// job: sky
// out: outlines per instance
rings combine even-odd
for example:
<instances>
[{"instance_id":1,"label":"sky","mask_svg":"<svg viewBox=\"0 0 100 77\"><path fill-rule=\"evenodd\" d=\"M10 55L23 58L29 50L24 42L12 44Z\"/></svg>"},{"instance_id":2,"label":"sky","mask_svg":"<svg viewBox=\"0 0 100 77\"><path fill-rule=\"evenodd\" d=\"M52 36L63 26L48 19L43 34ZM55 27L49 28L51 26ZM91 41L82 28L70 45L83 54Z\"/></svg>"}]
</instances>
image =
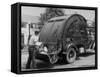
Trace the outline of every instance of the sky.
<instances>
[{"instance_id":1,"label":"sky","mask_svg":"<svg viewBox=\"0 0 100 77\"><path fill-rule=\"evenodd\" d=\"M44 13L46 8L42 7L36 7L26 6L22 6L21 10L23 11L21 12L23 17L23 15L36 16L40 16L41 13ZM65 14L76 14L74 13L80 14L86 18L88 20L93 21L95 17L95 11L91 10L82 10L78 9L80 10L72 9L63 9L65 12Z\"/></svg>"}]
</instances>

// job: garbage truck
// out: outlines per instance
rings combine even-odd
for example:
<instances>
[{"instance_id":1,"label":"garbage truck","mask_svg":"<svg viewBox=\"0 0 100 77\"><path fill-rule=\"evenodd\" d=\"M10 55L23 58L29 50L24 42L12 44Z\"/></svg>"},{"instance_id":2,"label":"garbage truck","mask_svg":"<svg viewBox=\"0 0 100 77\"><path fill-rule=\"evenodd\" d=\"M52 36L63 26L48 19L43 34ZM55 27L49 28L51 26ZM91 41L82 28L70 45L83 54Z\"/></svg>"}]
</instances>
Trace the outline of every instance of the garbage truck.
<instances>
[{"instance_id":1,"label":"garbage truck","mask_svg":"<svg viewBox=\"0 0 100 77\"><path fill-rule=\"evenodd\" d=\"M52 18L46 22L42 29L41 29L39 37L39 41L42 42L43 45L42 46L47 48L46 52L45 50L39 51L38 52L36 57L39 59L48 59L48 60L51 64L55 64L56 63L60 60L65 61L67 63L73 63L81 52L80 53L80 48L84 48L84 53L85 51L85 50L88 46L88 36L86 28L87 28L87 20L82 15L78 14L72 14L74 15L69 15L56 17Z\"/></svg>"}]
</instances>

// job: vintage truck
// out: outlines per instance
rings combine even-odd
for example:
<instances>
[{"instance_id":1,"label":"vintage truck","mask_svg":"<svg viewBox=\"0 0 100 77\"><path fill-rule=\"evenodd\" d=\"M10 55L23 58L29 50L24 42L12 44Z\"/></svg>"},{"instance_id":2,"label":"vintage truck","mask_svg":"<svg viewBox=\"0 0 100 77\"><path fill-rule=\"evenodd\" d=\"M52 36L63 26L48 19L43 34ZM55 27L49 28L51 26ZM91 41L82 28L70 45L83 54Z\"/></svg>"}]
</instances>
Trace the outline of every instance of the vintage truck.
<instances>
[{"instance_id":1,"label":"vintage truck","mask_svg":"<svg viewBox=\"0 0 100 77\"><path fill-rule=\"evenodd\" d=\"M51 19L47 22L45 24L41 30L40 32L39 41L42 42L44 47L48 47L47 48L48 51L39 51L36 57L39 59L48 59L51 64L57 63L60 60L66 61L67 63L71 63L75 61L78 56L79 53L80 55L80 49L81 47L84 48L84 53L85 51L85 50L88 46L88 36L86 28L87 26L87 21L82 15L78 14L72 14L74 15L70 15L55 17Z\"/></svg>"}]
</instances>

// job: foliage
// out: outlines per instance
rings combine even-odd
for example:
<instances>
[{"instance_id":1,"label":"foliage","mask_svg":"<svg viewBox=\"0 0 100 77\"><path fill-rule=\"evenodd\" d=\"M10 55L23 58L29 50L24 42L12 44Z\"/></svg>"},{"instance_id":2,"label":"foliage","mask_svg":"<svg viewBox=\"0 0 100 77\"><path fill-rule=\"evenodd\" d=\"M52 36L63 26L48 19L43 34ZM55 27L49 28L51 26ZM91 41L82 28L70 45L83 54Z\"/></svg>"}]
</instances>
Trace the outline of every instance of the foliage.
<instances>
[{"instance_id":1,"label":"foliage","mask_svg":"<svg viewBox=\"0 0 100 77\"><path fill-rule=\"evenodd\" d=\"M44 23L48 21L50 19L54 17L62 16L65 15L64 12L64 10L59 8L46 8L45 12L40 14L40 24L44 25Z\"/></svg>"}]
</instances>

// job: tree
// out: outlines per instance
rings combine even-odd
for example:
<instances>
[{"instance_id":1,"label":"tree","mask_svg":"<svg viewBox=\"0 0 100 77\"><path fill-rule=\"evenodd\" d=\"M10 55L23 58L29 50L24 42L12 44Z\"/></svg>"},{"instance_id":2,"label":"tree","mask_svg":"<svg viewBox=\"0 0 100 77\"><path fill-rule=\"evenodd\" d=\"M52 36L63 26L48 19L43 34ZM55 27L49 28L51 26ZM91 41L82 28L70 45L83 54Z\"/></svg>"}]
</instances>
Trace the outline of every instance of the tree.
<instances>
[{"instance_id":1,"label":"tree","mask_svg":"<svg viewBox=\"0 0 100 77\"><path fill-rule=\"evenodd\" d=\"M40 24L43 24L43 26L45 22L54 17L62 16L65 15L64 10L59 8L46 8L45 13L40 14Z\"/></svg>"},{"instance_id":2,"label":"tree","mask_svg":"<svg viewBox=\"0 0 100 77\"><path fill-rule=\"evenodd\" d=\"M52 19L50 18L61 16L65 15L63 10L59 8L47 8L46 11L45 15L46 14L47 15L47 19Z\"/></svg>"},{"instance_id":3,"label":"tree","mask_svg":"<svg viewBox=\"0 0 100 77\"><path fill-rule=\"evenodd\" d=\"M92 24L93 27L95 27L95 21L93 21Z\"/></svg>"}]
</instances>

